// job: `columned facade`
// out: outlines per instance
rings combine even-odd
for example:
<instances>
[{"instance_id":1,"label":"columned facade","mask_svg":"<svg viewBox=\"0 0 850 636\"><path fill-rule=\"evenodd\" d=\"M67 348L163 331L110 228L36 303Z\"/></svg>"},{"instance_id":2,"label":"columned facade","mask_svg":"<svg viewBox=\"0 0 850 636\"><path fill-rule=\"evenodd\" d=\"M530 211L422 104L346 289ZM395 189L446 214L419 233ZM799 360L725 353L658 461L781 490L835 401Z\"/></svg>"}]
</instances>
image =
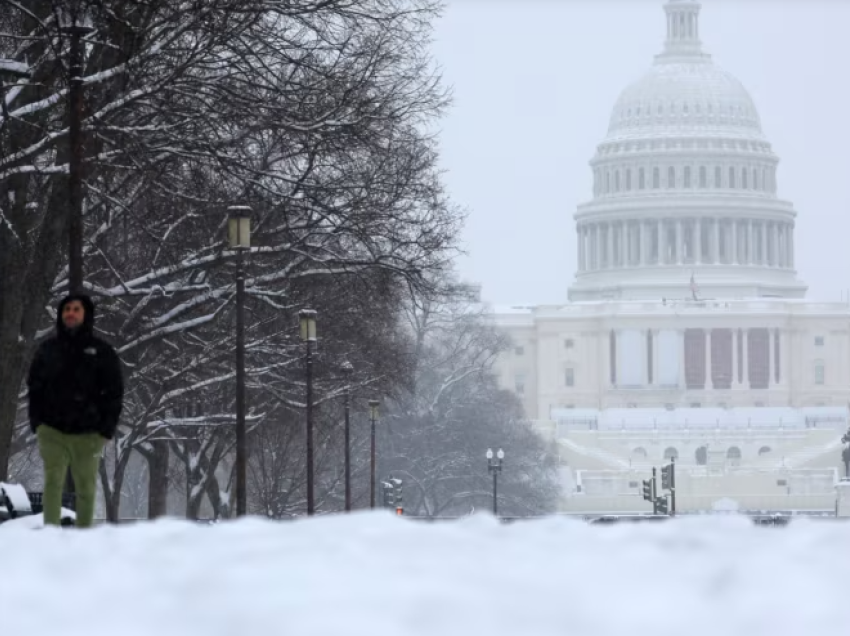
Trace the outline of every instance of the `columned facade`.
<instances>
[{"instance_id":1,"label":"columned facade","mask_svg":"<svg viewBox=\"0 0 850 636\"><path fill-rule=\"evenodd\" d=\"M629 355L624 357L618 349L636 330L612 330L608 339L608 358L611 362L609 387L629 389L660 387L684 391L749 390L773 389L787 384L788 333L780 328L740 328L710 328L649 329L639 330L643 344L639 349L628 343ZM657 344L662 333L675 338L674 357L660 355ZM674 377L676 382L658 380Z\"/></svg>"},{"instance_id":2,"label":"columned facade","mask_svg":"<svg viewBox=\"0 0 850 636\"><path fill-rule=\"evenodd\" d=\"M688 217L681 218L637 220L623 219L606 221L590 220L578 224L578 274L607 270L629 269L662 265L734 265L794 271L793 244L794 221L768 221L761 219Z\"/></svg>"}]
</instances>

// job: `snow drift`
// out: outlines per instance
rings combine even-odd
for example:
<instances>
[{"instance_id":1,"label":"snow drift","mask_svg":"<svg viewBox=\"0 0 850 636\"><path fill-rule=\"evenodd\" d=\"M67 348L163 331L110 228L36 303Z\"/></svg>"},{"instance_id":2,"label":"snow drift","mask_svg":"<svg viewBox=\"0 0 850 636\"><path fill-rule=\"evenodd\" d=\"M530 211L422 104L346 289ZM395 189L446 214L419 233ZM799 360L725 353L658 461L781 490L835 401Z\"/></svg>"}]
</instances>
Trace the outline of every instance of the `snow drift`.
<instances>
[{"instance_id":1,"label":"snow drift","mask_svg":"<svg viewBox=\"0 0 850 636\"><path fill-rule=\"evenodd\" d=\"M0 525L0 632L13 636L233 636L237 634L260 636L473 636L623 636L627 634L662 636L837 635L846 632L850 619L846 585L850 568L850 524L839 521L796 520L785 528L759 527L740 517L681 518L670 522L603 526L556 518L501 525L486 514L455 522L427 523L401 519L380 512L277 523L252 519L210 526L168 521L82 531L32 530L20 523Z\"/></svg>"}]
</instances>

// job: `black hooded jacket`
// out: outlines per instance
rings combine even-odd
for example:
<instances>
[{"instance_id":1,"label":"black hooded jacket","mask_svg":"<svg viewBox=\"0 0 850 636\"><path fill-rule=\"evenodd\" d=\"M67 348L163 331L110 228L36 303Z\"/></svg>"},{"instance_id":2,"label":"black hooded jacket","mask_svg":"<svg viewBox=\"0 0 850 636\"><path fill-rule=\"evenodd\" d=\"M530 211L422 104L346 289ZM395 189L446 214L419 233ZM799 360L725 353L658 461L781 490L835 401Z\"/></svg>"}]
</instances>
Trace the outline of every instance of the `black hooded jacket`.
<instances>
[{"instance_id":1,"label":"black hooded jacket","mask_svg":"<svg viewBox=\"0 0 850 636\"><path fill-rule=\"evenodd\" d=\"M68 434L98 433L109 440L114 436L123 404L123 381L120 361L113 347L93 334L95 308L90 298L84 295L69 295L59 303L56 334L43 342L37 349L28 374L30 426L34 432L41 423ZM80 301L85 309L84 323L72 332L62 322L62 312L65 305L72 300Z\"/></svg>"}]
</instances>

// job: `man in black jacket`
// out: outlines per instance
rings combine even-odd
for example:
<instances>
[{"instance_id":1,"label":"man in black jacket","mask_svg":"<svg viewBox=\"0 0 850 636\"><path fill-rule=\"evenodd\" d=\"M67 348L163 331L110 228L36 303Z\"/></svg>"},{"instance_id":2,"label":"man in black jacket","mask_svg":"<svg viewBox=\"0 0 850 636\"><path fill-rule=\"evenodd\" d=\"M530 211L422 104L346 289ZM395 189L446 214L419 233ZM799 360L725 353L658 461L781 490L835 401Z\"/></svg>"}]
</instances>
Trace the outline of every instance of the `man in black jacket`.
<instances>
[{"instance_id":1,"label":"man in black jacket","mask_svg":"<svg viewBox=\"0 0 850 636\"><path fill-rule=\"evenodd\" d=\"M44 465L43 507L45 525L60 525L62 492L66 473L70 467L76 490L76 526L83 528L93 525L98 469L105 442L113 437L116 431L123 402L123 383L120 361L113 347L93 335L95 308L90 298L78 293L62 300L58 309L56 334L42 343L37 349L28 374L30 424L38 439L39 449Z\"/></svg>"}]
</instances>

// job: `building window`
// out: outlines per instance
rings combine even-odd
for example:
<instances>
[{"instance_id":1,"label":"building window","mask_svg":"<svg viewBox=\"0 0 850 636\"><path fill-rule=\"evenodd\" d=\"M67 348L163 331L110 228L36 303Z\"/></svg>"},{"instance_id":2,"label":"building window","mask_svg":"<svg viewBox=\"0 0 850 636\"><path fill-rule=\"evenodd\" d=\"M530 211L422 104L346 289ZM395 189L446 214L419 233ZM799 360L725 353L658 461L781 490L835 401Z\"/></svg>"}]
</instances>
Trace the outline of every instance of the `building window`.
<instances>
[{"instance_id":1,"label":"building window","mask_svg":"<svg viewBox=\"0 0 850 636\"><path fill-rule=\"evenodd\" d=\"M569 350L574 348L574 340L572 339L565 339L564 342L564 348Z\"/></svg>"},{"instance_id":2,"label":"building window","mask_svg":"<svg viewBox=\"0 0 850 636\"><path fill-rule=\"evenodd\" d=\"M715 169L714 188L722 188L722 174L721 169L718 165Z\"/></svg>"},{"instance_id":3,"label":"building window","mask_svg":"<svg viewBox=\"0 0 850 636\"><path fill-rule=\"evenodd\" d=\"M699 188L707 188L707 170L705 166L701 166L699 170Z\"/></svg>"},{"instance_id":4,"label":"building window","mask_svg":"<svg viewBox=\"0 0 850 636\"><path fill-rule=\"evenodd\" d=\"M736 188L736 183L735 172L734 168L730 167L729 170L729 182L728 186L731 190L732 189Z\"/></svg>"},{"instance_id":5,"label":"building window","mask_svg":"<svg viewBox=\"0 0 850 636\"><path fill-rule=\"evenodd\" d=\"M742 458L742 454L740 448L732 446L727 451L727 461L730 465L735 466L739 466Z\"/></svg>"},{"instance_id":6,"label":"building window","mask_svg":"<svg viewBox=\"0 0 850 636\"><path fill-rule=\"evenodd\" d=\"M625 187L626 191L631 191L632 187L632 174L631 169L627 169L626 172L626 178Z\"/></svg>"},{"instance_id":7,"label":"building window","mask_svg":"<svg viewBox=\"0 0 850 636\"><path fill-rule=\"evenodd\" d=\"M673 460L678 459L679 455L677 449L673 447L669 447L665 449L663 456L664 460Z\"/></svg>"},{"instance_id":8,"label":"building window","mask_svg":"<svg viewBox=\"0 0 850 636\"><path fill-rule=\"evenodd\" d=\"M742 180L741 187L744 189L748 189L748 172L746 168L742 168L742 170L741 174Z\"/></svg>"},{"instance_id":9,"label":"building window","mask_svg":"<svg viewBox=\"0 0 850 636\"><path fill-rule=\"evenodd\" d=\"M616 170L615 175L615 192L619 192L620 190L620 172Z\"/></svg>"},{"instance_id":10,"label":"building window","mask_svg":"<svg viewBox=\"0 0 850 636\"><path fill-rule=\"evenodd\" d=\"M691 188L691 167L687 165L684 169L684 188Z\"/></svg>"},{"instance_id":11,"label":"building window","mask_svg":"<svg viewBox=\"0 0 850 636\"><path fill-rule=\"evenodd\" d=\"M825 368L823 362L816 362L814 369L814 380L816 385L825 385Z\"/></svg>"},{"instance_id":12,"label":"building window","mask_svg":"<svg viewBox=\"0 0 850 636\"><path fill-rule=\"evenodd\" d=\"M520 356L524 355L524 347L522 346L516 346L515 349L515 355Z\"/></svg>"},{"instance_id":13,"label":"building window","mask_svg":"<svg viewBox=\"0 0 850 636\"><path fill-rule=\"evenodd\" d=\"M824 346L824 337L822 336L817 336L814 338L814 342L815 346L821 347Z\"/></svg>"},{"instance_id":14,"label":"building window","mask_svg":"<svg viewBox=\"0 0 850 636\"><path fill-rule=\"evenodd\" d=\"M653 188L655 189L659 189L660 187L660 169L656 167L656 168L653 169Z\"/></svg>"},{"instance_id":15,"label":"building window","mask_svg":"<svg viewBox=\"0 0 850 636\"><path fill-rule=\"evenodd\" d=\"M645 172L644 168L640 168L638 174L638 182L639 180L638 186L641 190L645 189Z\"/></svg>"},{"instance_id":16,"label":"building window","mask_svg":"<svg viewBox=\"0 0 850 636\"><path fill-rule=\"evenodd\" d=\"M607 171L606 175L606 179L605 190L606 194L611 192L611 173Z\"/></svg>"},{"instance_id":17,"label":"building window","mask_svg":"<svg viewBox=\"0 0 850 636\"><path fill-rule=\"evenodd\" d=\"M676 181L675 168L671 166L668 169L667 184L667 188L670 189L674 188L676 184L675 181Z\"/></svg>"},{"instance_id":18,"label":"building window","mask_svg":"<svg viewBox=\"0 0 850 636\"><path fill-rule=\"evenodd\" d=\"M566 368L565 371L565 386L569 387L573 387L575 385L574 368Z\"/></svg>"},{"instance_id":19,"label":"building window","mask_svg":"<svg viewBox=\"0 0 850 636\"><path fill-rule=\"evenodd\" d=\"M524 395L525 391L525 373L517 373L515 376L515 392L520 395Z\"/></svg>"},{"instance_id":20,"label":"building window","mask_svg":"<svg viewBox=\"0 0 850 636\"><path fill-rule=\"evenodd\" d=\"M753 189L755 190L759 190L759 181L758 172L754 167L752 175L753 179Z\"/></svg>"}]
</instances>

